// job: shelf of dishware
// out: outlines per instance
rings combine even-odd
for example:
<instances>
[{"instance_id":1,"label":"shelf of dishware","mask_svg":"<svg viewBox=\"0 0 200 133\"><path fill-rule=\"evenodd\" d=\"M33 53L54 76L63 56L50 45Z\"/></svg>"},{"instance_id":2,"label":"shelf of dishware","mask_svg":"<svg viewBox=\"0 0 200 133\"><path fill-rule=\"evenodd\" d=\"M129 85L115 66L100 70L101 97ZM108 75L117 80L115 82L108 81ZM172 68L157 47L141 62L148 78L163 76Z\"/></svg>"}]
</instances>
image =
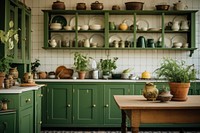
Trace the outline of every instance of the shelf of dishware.
<instances>
[{"instance_id":1,"label":"shelf of dishware","mask_svg":"<svg viewBox=\"0 0 200 133\"><path fill-rule=\"evenodd\" d=\"M84 10L86 11L78 10L43 10L44 14L44 30L44 49L60 49L61 47L65 49L97 49L101 50L106 49L110 50L114 49L125 50L123 49L136 50L142 49L157 50L187 50L191 51L190 56L196 48L195 41L195 14L198 10L171 11L160 11L154 10L149 11L145 10L141 11L123 10L118 11L110 10ZM145 39L145 44L139 45L143 42L139 38Z\"/></svg>"}]
</instances>

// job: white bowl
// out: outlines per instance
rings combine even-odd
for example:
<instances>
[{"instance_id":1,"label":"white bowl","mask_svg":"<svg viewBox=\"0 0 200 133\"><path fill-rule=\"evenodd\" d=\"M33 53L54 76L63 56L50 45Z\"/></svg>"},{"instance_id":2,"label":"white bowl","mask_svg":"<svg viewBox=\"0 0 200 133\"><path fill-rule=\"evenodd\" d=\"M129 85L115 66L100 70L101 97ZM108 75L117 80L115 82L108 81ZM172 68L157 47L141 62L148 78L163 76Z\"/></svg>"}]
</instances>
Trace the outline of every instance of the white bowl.
<instances>
[{"instance_id":1,"label":"white bowl","mask_svg":"<svg viewBox=\"0 0 200 133\"><path fill-rule=\"evenodd\" d=\"M95 24L94 25L90 25L89 28L92 30L101 30L101 25Z\"/></svg>"},{"instance_id":2,"label":"white bowl","mask_svg":"<svg viewBox=\"0 0 200 133\"><path fill-rule=\"evenodd\" d=\"M80 30L81 27L79 26L77 26L77 30ZM74 25L73 30L76 30L76 27Z\"/></svg>"},{"instance_id":3,"label":"white bowl","mask_svg":"<svg viewBox=\"0 0 200 133\"><path fill-rule=\"evenodd\" d=\"M58 30L62 29L62 25L59 23L51 23L50 28L52 30Z\"/></svg>"},{"instance_id":4,"label":"white bowl","mask_svg":"<svg viewBox=\"0 0 200 133\"><path fill-rule=\"evenodd\" d=\"M88 30L89 28L89 26L87 25L83 25L79 28L82 30Z\"/></svg>"},{"instance_id":5,"label":"white bowl","mask_svg":"<svg viewBox=\"0 0 200 133\"><path fill-rule=\"evenodd\" d=\"M175 48L181 48L182 44L181 42L174 42L173 45Z\"/></svg>"},{"instance_id":6,"label":"white bowl","mask_svg":"<svg viewBox=\"0 0 200 133\"><path fill-rule=\"evenodd\" d=\"M72 26L64 26L64 29L67 30L72 30Z\"/></svg>"}]
</instances>

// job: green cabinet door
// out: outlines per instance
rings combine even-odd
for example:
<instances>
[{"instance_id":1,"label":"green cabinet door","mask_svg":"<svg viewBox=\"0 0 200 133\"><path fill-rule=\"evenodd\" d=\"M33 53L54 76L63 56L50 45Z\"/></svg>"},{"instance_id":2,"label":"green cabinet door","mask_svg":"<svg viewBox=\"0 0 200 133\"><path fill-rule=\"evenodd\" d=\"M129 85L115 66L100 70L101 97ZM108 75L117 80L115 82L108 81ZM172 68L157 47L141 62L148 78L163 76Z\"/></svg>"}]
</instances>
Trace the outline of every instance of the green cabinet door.
<instances>
[{"instance_id":1,"label":"green cabinet door","mask_svg":"<svg viewBox=\"0 0 200 133\"><path fill-rule=\"evenodd\" d=\"M88 124L93 125L98 123L99 121L98 116L99 106L100 106L98 101L101 101L101 99L98 99L98 89L98 85L88 84L80 84L76 85L73 85L73 123L76 124Z\"/></svg>"},{"instance_id":2,"label":"green cabinet door","mask_svg":"<svg viewBox=\"0 0 200 133\"><path fill-rule=\"evenodd\" d=\"M106 125L110 124L108 125L114 124L112 125L117 125L121 124L121 112L114 100L114 95L124 95L131 94L132 87L133 86L128 84L126 85L122 85L106 84L104 88L104 124Z\"/></svg>"},{"instance_id":3,"label":"green cabinet door","mask_svg":"<svg viewBox=\"0 0 200 133\"><path fill-rule=\"evenodd\" d=\"M200 95L200 82L196 82L195 95Z\"/></svg>"},{"instance_id":4,"label":"green cabinet door","mask_svg":"<svg viewBox=\"0 0 200 133\"><path fill-rule=\"evenodd\" d=\"M20 118L19 116L19 133L33 133L33 109L31 106L30 108L20 111L19 114Z\"/></svg>"},{"instance_id":5,"label":"green cabinet door","mask_svg":"<svg viewBox=\"0 0 200 133\"><path fill-rule=\"evenodd\" d=\"M48 84L47 91L47 99L46 103L47 109L47 124L64 124L71 123L72 119L71 118L72 108L71 110L72 100L72 85L61 85L63 84L58 85Z\"/></svg>"},{"instance_id":6,"label":"green cabinet door","mask_svg":"<svg viewBox=\"0 0 200 133\"><path fill-rule=\"evenodd\" d=\"M142 92L145 85L145 82L137 82L139 83L134 83L134 95L142 95Z\"/></svg>"},{"instance_id":7,"label":"green cabinet door","mask_svg":"<svg viewBox=\"0 0 200 133\"><path fill-rule=\"evenodd\" d=\"M16 122L16 112L0 112L0 133L15 133L16 129L16 124L15 126Z\"/></svg>"},{"instance_id":8,"label":"green cabinet door","mask_svg":"<svg viewBox=\"0 0 200 133\"><path fill-rule=\"evenodd\" d=\"M41 116L41 110L42 112L41 107L41 100L43 95L41 93L41 89L37 90L34 91L34 96L35 100L33 101L35 101L34 108L34 133L40 133L41 131L41 123L42 125Z\"/></svg>"}]
</instances>

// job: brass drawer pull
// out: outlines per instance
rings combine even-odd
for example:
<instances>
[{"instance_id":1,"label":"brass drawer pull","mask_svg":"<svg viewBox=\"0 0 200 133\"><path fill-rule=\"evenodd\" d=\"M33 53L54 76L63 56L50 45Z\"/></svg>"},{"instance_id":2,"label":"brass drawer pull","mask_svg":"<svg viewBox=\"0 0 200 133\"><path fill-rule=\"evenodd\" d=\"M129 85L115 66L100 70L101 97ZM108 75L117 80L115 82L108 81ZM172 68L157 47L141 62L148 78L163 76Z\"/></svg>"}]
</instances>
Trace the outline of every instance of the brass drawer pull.
<instances>
[{"instance_id":1,"label":"brass drawer pull","mask_svg":"<svg viewBox=\"0 0 200 133\"><path fill-rule=\"evenodd\" d=\"M29 99L26 99L26 103L27 103L31 101L30 97Z\"/></svg>"}]
</instances>

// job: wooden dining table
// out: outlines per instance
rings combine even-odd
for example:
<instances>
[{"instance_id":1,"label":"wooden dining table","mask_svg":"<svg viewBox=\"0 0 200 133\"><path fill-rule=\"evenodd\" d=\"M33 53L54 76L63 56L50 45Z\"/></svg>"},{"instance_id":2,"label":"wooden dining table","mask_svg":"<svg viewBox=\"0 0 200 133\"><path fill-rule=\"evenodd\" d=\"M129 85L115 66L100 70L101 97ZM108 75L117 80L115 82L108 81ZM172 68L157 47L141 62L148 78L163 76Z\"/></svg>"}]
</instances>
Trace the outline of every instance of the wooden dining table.
<instances>
[{"instance_id":1,"label":"wooden dining table","mask_svg":"<svg viewBox=\"0 0 200 133\"><path fill-rule=\"evenodd\" d=\"M171 123L176 124L180 123L189 124L199 124L200 126L200 96L196 95L192 95L188 96L188 100L183 102L177 101L175 101L161 102L157 100L155 101L148 101L141 95L114 95L114 98L118 106L121 111L122 117L121 129L122 133L124 133L127 131L126 122L126 117L127 115L130 120L130 124L132 132L132 133L136 133L140 131L139 130L140 124L165 124L165 123L169 124Z\"/></svg>"}]
</instances>

